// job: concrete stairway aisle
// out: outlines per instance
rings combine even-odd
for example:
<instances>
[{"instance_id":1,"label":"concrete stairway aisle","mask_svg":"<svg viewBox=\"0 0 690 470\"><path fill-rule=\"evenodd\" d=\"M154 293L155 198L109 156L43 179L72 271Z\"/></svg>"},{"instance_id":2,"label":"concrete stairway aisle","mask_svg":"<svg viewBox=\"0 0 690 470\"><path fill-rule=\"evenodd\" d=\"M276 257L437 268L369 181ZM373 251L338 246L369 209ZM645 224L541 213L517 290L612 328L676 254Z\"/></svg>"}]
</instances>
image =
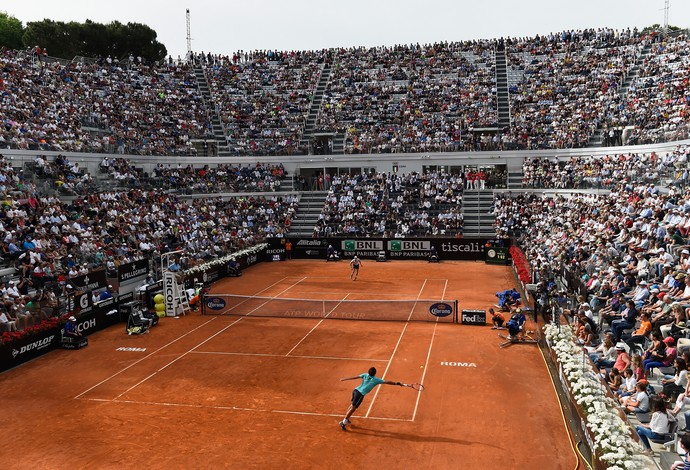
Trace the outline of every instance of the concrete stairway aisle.
<instances>
[{"instance_id":1,"label":"concrete stairway aisle","mask_svg":"<svg viewBox=\"0 0 690 470\"><path fill-rule=\"evenodd\" d=\"M312 134L317 130L317 123L324 97L325 91L330 80L331 72L331 63L324 63L312 100L305 124L302 136L299 142L300 147L308 147Z\"/></svg>"},{"instance_id":2,"label":"concrete stairway aisle","mask_svg":"<svg viewBox=\"0 0 690 470\"><path fill-rule=\"evenodd\" d=\"M344 154L345 148L346 132L338 132L335 136L333 142L333 154Z\"/></svg>"},{"instance_id":3,"label":"concrete stairway aisle","mask_svg":"<svg viewBox=\"0 0 690 470\"><path fill-rule=\"evenodd\" d=\"M499 129L509 128L511 124L511 120L509 94L507 68L507 60L504 46L500 45L499 46L496 51L496 68L495 72L496 76L497 102L498 123Z\"/></svg>"},{"instance_id":4,"label":"concrete stairway aisle","mask_svg":"<svg viewBox=\"0 0 690 470\"><path fill-rule=\"evenodd\" d=\"M195 64L194 68L194 72L199 90L205 103L207 111L211 121L212 127L212 133L218 149L218 156L231 156L231 154L220 117L217 111L215 103L211 94L209 85L205 73L204 68L199 64Z\"/></svg>"},{"instance_id":5,"label":"concrete stairway aisle","mask_svg":"<svg viewBox=\"0 0 690 470\"><path fill-rule=\"evenodd\" d=\"M318 220L320 214L324 206L325 201L328 191L317 191L315 192L305 192L301 194L297 211L295 216L291 224L289 235L296 237L311 237L314 232L314 228Z\"/></svg>"},{"instance_id":6,"label":"concrete stairway aisle","mask_svg":"<svg viewBox=\"0 0 690 470\"><path fill-rule=\"evenodd\" d=\"M509 171L508 176L507 189L509 190L522 188L522 183L523 175L522 171Z\"/></svg>"},{"instance_id":7,"label":"concrete stairway aisle","mask_svg":"<svg viewBox=\"0 0 690 470\"><path fill-rule=\"evenodd\" d=\"M464 220L463 237L493 237L495 234L494 223L495 225L495 218L490 212L493 205L494 196L492 190L465 190L463 194L463 214Z\"/></svg>"}]
</instances>

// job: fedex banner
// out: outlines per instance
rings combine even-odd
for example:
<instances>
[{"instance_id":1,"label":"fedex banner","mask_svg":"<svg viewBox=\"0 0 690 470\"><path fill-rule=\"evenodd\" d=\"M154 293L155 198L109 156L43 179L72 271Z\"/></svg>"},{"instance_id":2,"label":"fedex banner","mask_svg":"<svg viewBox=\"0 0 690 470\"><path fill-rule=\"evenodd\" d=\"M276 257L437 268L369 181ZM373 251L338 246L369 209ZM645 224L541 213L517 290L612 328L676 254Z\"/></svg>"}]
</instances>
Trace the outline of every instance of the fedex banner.
<instances>
[{"instance_id":1,"label":"fedex banner","mask_svg":"<svg viewBox=\"0 0 690 470\"><path fill-rule=\"evenodd\" d=\"M421 238L399 239L384 239L352 238L323 238L319 239L307 238L296 238L290 239L292 243L292 257L298 259L326 259L326 255L329 245L338 252L341 258L351 257L356 255L361 258L375 259L383 250L387 259L392 260L399 259L426 260L434 247L440 260L485 260L485 245L491 240L487 238ZM268 250L280 248L280 240L273 240L269 241L277 246L270 246Z\"/></svg>"}]
</instances>

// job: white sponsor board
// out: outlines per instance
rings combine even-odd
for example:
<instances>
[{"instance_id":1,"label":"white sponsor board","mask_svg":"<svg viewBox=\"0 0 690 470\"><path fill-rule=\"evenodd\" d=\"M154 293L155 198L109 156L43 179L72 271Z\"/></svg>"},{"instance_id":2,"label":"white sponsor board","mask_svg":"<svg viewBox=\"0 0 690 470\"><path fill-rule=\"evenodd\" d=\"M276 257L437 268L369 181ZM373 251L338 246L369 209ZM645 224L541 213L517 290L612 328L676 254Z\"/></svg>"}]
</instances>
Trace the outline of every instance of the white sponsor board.
<instances>
[{"instance_id":1,"label":"white sponsor board","mask_svg":"<svg viewBox=\"0 0 690 470\"><path fill-rule=\"evenodd\" d=\"M176 311L179 295L177 282L175 278L175 273L169 271L164 273L163 280L163 289L165 308L166 316L176 316Z\"/></svg>"}]
</instances>

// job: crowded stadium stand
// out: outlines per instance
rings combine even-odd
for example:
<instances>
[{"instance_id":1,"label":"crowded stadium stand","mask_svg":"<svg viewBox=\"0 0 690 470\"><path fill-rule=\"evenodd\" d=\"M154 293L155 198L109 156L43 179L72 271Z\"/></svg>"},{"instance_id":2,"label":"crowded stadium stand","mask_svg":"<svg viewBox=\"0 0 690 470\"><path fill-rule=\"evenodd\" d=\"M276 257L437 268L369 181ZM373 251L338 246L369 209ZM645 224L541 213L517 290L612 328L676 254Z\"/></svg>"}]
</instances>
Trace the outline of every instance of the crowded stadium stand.
<instances>
[{"instance_id":1,"label":"crowded stadium stand","mask_svg":"<svg viewBox=\"0 0 690 470\"><path fill-rule=\"evenodd\" d=\"M311 51L267 51L239 52L231 56L205 54L191 55L189 60L149 64L134 60L37 59L25 51L3 50L1 55L4 117L0 137L0 148L111 153L139 155L254 156L317 154L358 154L576 148L606 145L629 145L675 141L687 137L687 35L683 32L668 36L631 30L591 29L524 38ZM36 96L45 100L39 108L34 105Z\"/></svg>"},{"instance_id":2,"label":"crowded stadium stand","mask_svg":"<svg viewBox=\"0 0 690 470\"><path fill-rule=\"evenodd\" d=\"M209 130L208 108L203 103L191 66L183 64L143 64L135 62L116 62L109 58L96 61L36 61L32 55L21 51L3 50L0 59L2 86L3 125L0 131L0 147L33 150L79 151L145 155L193 155L195 150L192 140L207 137Z\"/></svg>"},{"instance_id":3,"label":"crowded stadium stand","mask_svg":"<svg viewBox=\"0 0 690 470\"><path fill-rule=\"evenodd\" d=\"M397 238L432 236L442 235L455 237L461 235L463 222L462 208L463 180L461 176L435 172L421 175L414 172L402 177L394 174L348 175L335 176L332 180L325 204L313 233L320 237L357 235L362 237L377 236Z\"/></svg>"}]
</instances>

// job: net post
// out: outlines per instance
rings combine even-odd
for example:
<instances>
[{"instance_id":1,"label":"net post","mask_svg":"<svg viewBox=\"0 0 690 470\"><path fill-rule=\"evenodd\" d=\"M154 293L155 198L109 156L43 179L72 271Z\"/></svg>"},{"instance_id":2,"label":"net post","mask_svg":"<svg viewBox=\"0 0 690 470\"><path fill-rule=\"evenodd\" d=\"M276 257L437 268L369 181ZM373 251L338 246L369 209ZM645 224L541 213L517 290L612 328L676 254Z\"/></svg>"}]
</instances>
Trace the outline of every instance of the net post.
<instances>
[{"instance_id":1,"label":"net post","mask_svg":"<svg viewBox=\"0 0 690 470\"><path fill-rule=\"evenodd\" d=\"M458 323L458 301L457 298L454 302L455 309L454 318L454 323Z\"/></svg>"},{"instance_id":2,"label":"net post","mask_svg":"<svg viewBox=\"0 0 690 470\"><path fill-rule=\"evenodd\" d=\"M206 303L205 298L206 300L206 294L202 288L202 292L200 294L201 310L200 308L201 314L202 316L206 314Z\"/></svg>"}]
</instances>

